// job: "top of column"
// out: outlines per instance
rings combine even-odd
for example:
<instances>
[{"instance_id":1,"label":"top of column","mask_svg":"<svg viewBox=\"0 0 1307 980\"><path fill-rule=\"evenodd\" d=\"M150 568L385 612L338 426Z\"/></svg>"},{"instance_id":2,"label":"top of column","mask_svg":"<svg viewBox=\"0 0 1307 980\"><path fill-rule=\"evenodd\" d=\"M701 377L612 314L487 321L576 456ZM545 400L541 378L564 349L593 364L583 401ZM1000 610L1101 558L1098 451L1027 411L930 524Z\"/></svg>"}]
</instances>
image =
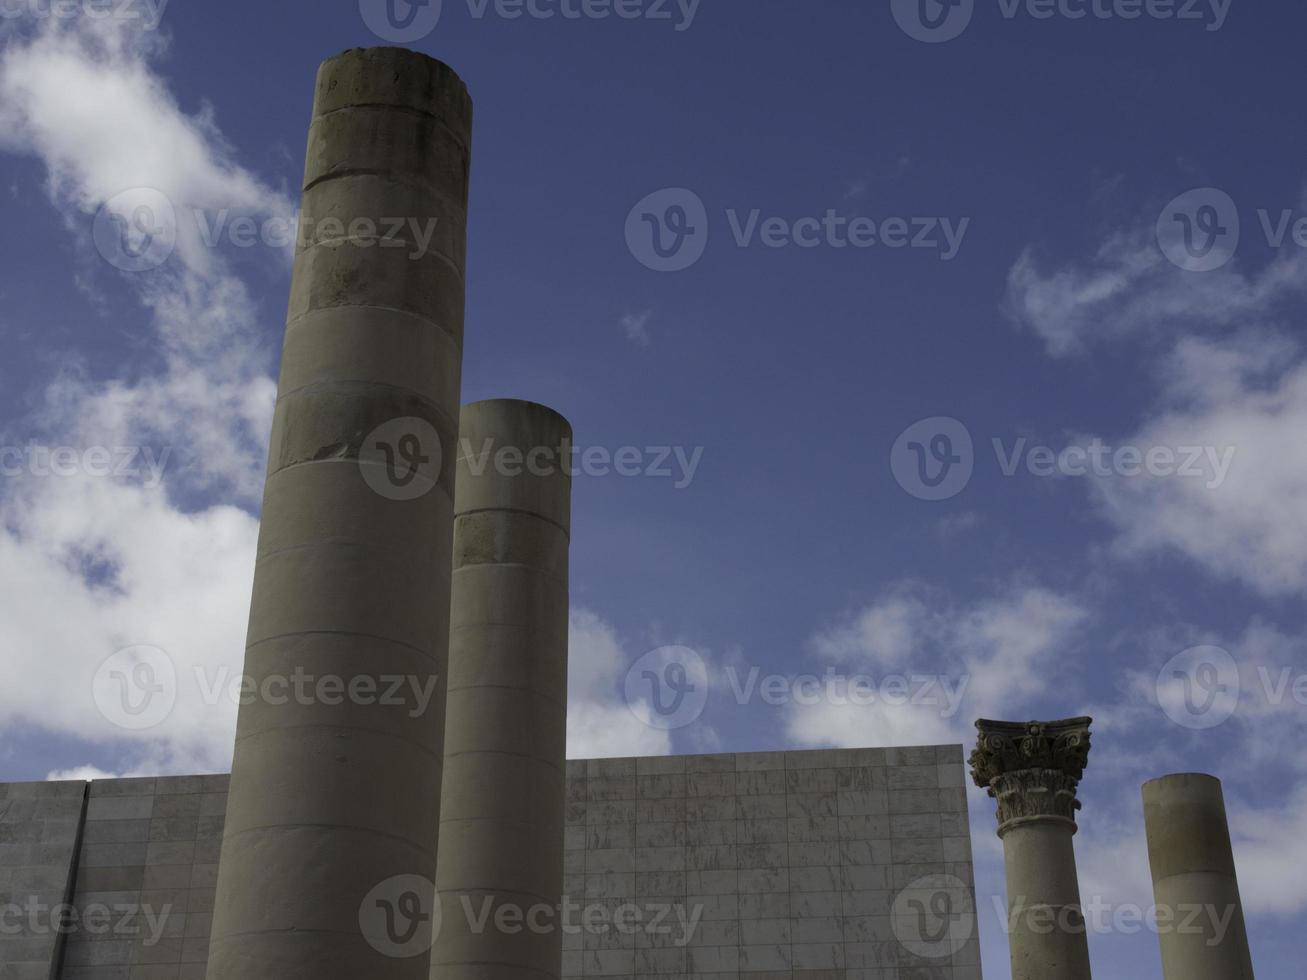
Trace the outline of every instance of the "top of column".
<instances>
[{"instance_id":1,"label":"top of column","mask_svg":"<svg viewBox=\"0 0 1307 980\"><path fill-rule=\"evenodd\" d=\"M472 119L472 101L464 83L450 66L425 54L401 47L352 48L323 62L318 72L314 116L322 116L349 107L387 107L418 112L438 118L466 145L470 142Z\"/></svg>"},{"instance_id":2,"label":"top of column","mask_svg":"<svg viewBox=\"0 0 1307 980\"><path fill-rule=\"evenodd\" d=\"M1165 776L1145 783L1142 792L1151 866L1156 882L1173 875L1200 872L1212 872L1234 877L1236 873L1221 781L1211 775L1196 773L1182 773Z\"/></svg>"},{"instance_id":3,"label":"top of column","mask_svg":"<svg viewBox=\"0 0 1307 980\"><path fill-rule=\"evenodd\" d=\"M505 510L538 516L570 534L572 466L572 428L566 419L553 409L533 402L510 399L494 399L466 405L461 410L455 504L456 516L489 510Z\"/></svg>"},{"instance_id":4,"label":"top of column","mask_svg":"<svg viewBox=\"0 0 1307 980\"><path fill-rule=\"evenodd\" d=\"M982 719L976 722L979 735L977 747L970 760L974 781L998 801L999 836L1014 826L1037 820L1055 820L1075 826L1075 812L1082 807L1075 794L1088 762L1092 718L1080 717L1056 721L1007 722Z\"/></svg>"}]
</instances>

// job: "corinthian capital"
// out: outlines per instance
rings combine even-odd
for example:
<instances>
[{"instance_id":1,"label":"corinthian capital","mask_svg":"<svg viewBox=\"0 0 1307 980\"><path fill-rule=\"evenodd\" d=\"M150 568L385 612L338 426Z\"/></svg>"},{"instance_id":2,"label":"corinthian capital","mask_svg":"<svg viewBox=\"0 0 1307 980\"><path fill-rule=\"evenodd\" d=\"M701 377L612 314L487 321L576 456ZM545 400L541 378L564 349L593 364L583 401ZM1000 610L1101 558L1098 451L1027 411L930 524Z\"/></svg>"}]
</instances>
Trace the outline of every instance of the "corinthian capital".
<instances>
[{"instance_id":1,"label":"corinthian capital","mask_svg":"<svg viewBox=\"0 0 1307 980\"><path fill-rule=\"evenodd\" d=\"M1016 824L1037 820L1059 820L1075 825L1075 813L1081 806L1075 794L1088 762L1091 718L1082 717L1060 721L1023 723L981 720L976 723L979 734L978 745L970 760L974 781L997 800L1000 837Z\"/></svg>"}]
</instances>

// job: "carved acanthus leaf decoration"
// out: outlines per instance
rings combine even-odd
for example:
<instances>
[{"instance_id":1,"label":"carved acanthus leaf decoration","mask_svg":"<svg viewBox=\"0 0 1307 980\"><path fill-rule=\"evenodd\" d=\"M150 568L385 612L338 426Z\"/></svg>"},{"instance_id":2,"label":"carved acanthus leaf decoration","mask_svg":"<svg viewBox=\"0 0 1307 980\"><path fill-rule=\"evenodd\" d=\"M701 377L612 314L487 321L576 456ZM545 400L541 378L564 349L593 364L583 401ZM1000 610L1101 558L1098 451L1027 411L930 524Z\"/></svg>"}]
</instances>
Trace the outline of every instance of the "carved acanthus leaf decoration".
<instances>
[{"instance_id":1,"label":"carved acanthus leaf decoration","mask_svg":"<svg viewBox=\"0 0 1307 980\"><path fill-rule=\"evenodd\" d=\"M1082 717L1060 721L1021 723L981 720L976 723L979 734L978 745L969 760L976 785L988 790L990 796L998 801L1000 836L1012 821L1052 817L1074 823L1075 813L1081 806L1075 794L1088 762L1092 718Z\"/></svg>"}]
</instances>

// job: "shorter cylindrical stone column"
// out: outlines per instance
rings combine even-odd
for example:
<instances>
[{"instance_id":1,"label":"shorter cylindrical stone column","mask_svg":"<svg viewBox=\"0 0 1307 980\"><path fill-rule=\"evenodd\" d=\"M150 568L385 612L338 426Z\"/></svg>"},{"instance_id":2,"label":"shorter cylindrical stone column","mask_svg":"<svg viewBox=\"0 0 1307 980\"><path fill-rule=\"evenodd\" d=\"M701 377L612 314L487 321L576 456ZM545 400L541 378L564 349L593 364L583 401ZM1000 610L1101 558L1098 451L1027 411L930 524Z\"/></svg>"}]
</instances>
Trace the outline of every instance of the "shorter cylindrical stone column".
<instances>
[{"instance_id":1,"label":"shorter cylindrical stone column","mask_svg":"<svg viewBox=\"0 0 1307 980\"><path fill-rule=\"evenodd\" d=\"M1168 980L1253 980L1253 970L1237 879L1221 782L1210 775L1178 773L1147 782L1142 790L1150 862L1153 880L1164 977Z\"/></svg>"},{"instance_id":2,"label":"shorter cylindrical stone column","mask_svg":"<svg viewBox=\"0 0 1307 980\"><path fill-rule=\"evenodd\" d=\"M525 401L495 400L462 408L455 496L455 522L445 760L436 884L442 919L430 963L433 980L546 980L560 976L562 964L561 904L563 883L568 623L568 564L571 492L571 427L551 409Z\"/></svg>"},{"instance_id":3,"label":"shorter cylindrical stone column","mask_svg":"<svg viewBox=\"0 0 1307 980\"><path fill-rule=\"evenodd\" d=\"M1078 718L1064 721L1019 723L978 720L979 740L971 759L974 781L998 801L998 834L1004 844L1012 980L1089 980L1091 975L1085 922L1081 904L1073 841L1077 828L1075 813L1082 806L1075 795L1089 755L1091 718Z\"/></svg>"}]
</instances>

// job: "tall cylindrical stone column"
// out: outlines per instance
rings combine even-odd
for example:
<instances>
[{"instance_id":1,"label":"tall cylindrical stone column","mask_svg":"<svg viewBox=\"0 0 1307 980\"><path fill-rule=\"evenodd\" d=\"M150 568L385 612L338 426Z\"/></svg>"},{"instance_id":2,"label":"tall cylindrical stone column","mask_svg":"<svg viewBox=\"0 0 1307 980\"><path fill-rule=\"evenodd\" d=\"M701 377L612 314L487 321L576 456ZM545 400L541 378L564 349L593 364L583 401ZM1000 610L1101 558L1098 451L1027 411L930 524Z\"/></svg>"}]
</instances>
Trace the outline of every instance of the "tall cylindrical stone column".
<instances>
[{"instance_id":1,"label":"tall cylindrical stone column","mask_svg":"<svg viewBox=\"0 0 1307 980\"><path fill-rule=\"evenodd\" d=\"M557 909L562 896L565 791L571 430L566 420L550 409L528 402L496 399L463 408L457 473L448 705L437 886L442 915L431 967L431 980L538 980L560 976L562 951Z\"/></svg>"},{"instance_id":2,"label":"tall cylindrical stone column","mask_svg":"<svg viewBox=\"0 0 1307 980\"><path fill-rule=\"evenodd\" d=\"M471 102L461 81L449 67L412 51L382 48L347 51L321 65L308 145L302 209L259 542L233 769L216 895L208 972L209 980L416 980L427 975L441 775L453 511L453 460L460 395Z\"/></svg>"},{"instance_id":3,"label":"tall cylindrical stone column","mask_svg":"<svg viewBox=\"0 0 1307 980\"><path fill-rule=\"evenodd\" d=\"M1204 774L1175 774L1147 782L1142 789L1150 862L1156 900L1164 977L1168 980L1253 980L1253 969L1237 879L1222 787L1218 779Z\"/></svg>"},{"instance_id":4,"label":"tall cylindrical stone column","mask_svg":"<svg viewBox=\"0 0 1307 980\"><path fill-rule=\"evenodd\" d=\"M1091 718L1078 718L1064 721L1019 723L978 720L979 744L971 758L974 780L998 801L998 834L1004 845L1012 980L1087 980L1091 977L1086 926L1082 909L1073 841L1076 832L1077 788L1088 760Z\"/></svg>"}]
</instances>

